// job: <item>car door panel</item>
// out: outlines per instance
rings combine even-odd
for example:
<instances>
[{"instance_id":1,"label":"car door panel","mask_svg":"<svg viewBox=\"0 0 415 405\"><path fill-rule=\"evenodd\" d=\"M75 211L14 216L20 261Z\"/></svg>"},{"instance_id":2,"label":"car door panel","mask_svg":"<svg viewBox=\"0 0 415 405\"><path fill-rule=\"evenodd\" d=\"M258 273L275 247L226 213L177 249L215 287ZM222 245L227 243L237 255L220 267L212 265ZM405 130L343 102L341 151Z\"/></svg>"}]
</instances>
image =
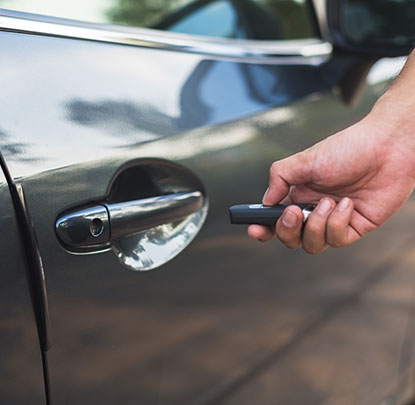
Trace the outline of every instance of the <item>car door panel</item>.
<instances>
[{"instance_id":1,"label":"car door panel","mask_svg":"<svg viewBox=\"0 0 415 405\"><path fill-rule=\"evenodd\" d=\"M0 166L0 262L0 278L1 282L0 303L1 307L0 316L0 402L6 404L23 404L27 403L44 404L45 398L42 363L39 341L32 305L25 258L25 253L22 243L13 203L9 191L8 183ZM4 138L6 134L1 132L0 137Z\"/></svg>"},{"instance_id":2,"label":"car door panel","mask_svg":"<svg viewBox=\"0 0 415 405\"><path fill-rule=\"evenodd\" d=\"M304 253L289 251L276 242L263 245L247 239L243 228L228 225L227 208L231 204L258 201L266 187L269 165L275 160L294 153L359 119L370 109L382 86L369 88L357 109L344 106L329 90L350 62L347 58L335 59L335 64L311 65L300 59L297 64L269 64L162 50L20 34L0 33L5 81L2 91L8 102L0 107L0 126L21 148L5 156L12 175L25 189L45 268L51 321L52 346L48 353L52 394L55 403L253 403L304 403L302 398L311 398L309 404L352 398L358 402L402 394L403 388L394 389L408 373L413 361L398 367L412 305L409 251L414 232L406 219L413 208L413 200L387 226L353 246L312 258ZM179 163L201 179L210 201L209 216L198 238L177 257L153 272L135 272L124 268L112 250L90 255L71 254L60 245L53 228L59 213L72 207L106 199L113 178L125 164L133 165L151 157ZM389 290L404 285L399 301ZM388 339L372 342L389 328ZM360 359L368 354L364 367L360 367Z\"/></svg>"}]
</instances>

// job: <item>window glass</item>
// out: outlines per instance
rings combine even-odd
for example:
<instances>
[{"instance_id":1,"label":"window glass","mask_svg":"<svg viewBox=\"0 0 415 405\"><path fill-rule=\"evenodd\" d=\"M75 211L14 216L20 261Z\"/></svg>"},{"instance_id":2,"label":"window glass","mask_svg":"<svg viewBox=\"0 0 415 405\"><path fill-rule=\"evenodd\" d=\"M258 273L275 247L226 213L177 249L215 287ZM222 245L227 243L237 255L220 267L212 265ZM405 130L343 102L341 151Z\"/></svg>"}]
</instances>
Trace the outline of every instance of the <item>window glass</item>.
<instances>
[{"instance_id":1,"label":"window glass","mask_svg":"<svg viewBox=\"0 0 415 405\"><path fill-rule=\"evenodd\" d=\"M70 0L0 0L0 7L13 10L92 22L116 24L138 27L152 28L191 34L227 38L260 39L293 39L314 37L306 0Z\"/></svg>"},{"instance_id":2,"label":"window glass","mask_svg":"<svg viewBox=\"0 0 415 405\"><path fill-rule=\"evenodd\" d=\"M238 37L237 31L238 27L237 25L238 21L236 11L228 1L216 1L194 11L165 28L173 32L190 33L209 36L227 38ZM211 24L213 20L216 24Z\"/></svg>"}]
</instances>

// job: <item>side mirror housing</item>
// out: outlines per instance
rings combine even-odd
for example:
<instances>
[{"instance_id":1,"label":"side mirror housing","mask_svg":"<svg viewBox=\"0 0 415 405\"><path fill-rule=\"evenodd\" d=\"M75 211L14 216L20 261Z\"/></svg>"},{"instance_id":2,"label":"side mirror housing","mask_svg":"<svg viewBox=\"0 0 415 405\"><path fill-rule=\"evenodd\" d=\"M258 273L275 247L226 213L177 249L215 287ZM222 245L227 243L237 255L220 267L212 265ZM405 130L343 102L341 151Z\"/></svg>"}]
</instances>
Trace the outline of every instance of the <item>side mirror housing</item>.
<instances>
[{"instance_id":1,"label":"side mirror housing","mask_svg":"<svg viewBox=\"0 0 415 405\"><path fill-rule=\"evenodd\" d=\"M332 43L337 49L358 55L363 55L376 58L392 56L403 56L409 54L415 45L415 0L313 0L319 26L323 38Z\"/></svg>"}]
</instances>

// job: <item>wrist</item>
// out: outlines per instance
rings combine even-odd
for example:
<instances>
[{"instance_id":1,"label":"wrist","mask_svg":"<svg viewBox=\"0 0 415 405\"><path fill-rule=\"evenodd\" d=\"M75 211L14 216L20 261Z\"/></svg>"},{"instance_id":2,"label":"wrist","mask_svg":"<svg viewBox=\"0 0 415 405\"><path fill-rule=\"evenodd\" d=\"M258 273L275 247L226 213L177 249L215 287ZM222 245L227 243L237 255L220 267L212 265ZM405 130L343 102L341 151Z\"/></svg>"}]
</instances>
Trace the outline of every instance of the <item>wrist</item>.
<instances>
[{"instance_id":1,"label":"wrist","mask_svg":"<svg viewBox=\"0 0 415 405\"><path fill-rule=\"evenodd\" d=\"M415 180L415 96L408 97L396 88L391 89L377 101L372 110L364 120L368 124L368 128L386 159L392 156L398 156L406 162L407 171L405 171L411 178Z\"/></svg>"},{"instance_id":2,"label":"wrist","mask_svg":"<svg viewBox=\"0 0 415 405\"><path fill-rule=\"evenodd\" d=\"M375 104L369 116L379 123L387 137L394 139L400 139L415 152L415 51L409 55L406 63L402 70L389 89Z\"/></svg>"},{"instance_id":3,"label":"wrist","mask_svg":"<svg viewBox=\"0 0 415 405\"><path fill-rule=\"evenodd\" d=\"M367 117L379 130L379 135L394 143L399 143L412 151L415 159L415 92L409 97L403 92L399 91L395 88L389 90L376 102L372 110Z\"/></svg>"}]
</instances>

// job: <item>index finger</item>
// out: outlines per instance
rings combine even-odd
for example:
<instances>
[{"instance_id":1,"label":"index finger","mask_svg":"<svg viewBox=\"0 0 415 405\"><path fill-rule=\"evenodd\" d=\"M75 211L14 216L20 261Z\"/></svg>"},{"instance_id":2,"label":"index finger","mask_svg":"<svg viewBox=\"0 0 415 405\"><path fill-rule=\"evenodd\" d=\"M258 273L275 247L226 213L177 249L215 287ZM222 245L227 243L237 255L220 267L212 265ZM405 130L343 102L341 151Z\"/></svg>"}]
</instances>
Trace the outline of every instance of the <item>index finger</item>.
<instances>
[{"instance_id":1,"label":"index finger","mask_svg":"<svg viewBox=\"0 0 415 405\"><path fill-rule=\"evenodd\" d=\"M307 151L304 151L296 154L285 159L275 162L271 165L269 187L263 198L263 203L266 205L274 205L280 202L283 198L287 196L291 185L297 185L307 183L311 178L311 160Z\"/></svg>"}]
</instances>

